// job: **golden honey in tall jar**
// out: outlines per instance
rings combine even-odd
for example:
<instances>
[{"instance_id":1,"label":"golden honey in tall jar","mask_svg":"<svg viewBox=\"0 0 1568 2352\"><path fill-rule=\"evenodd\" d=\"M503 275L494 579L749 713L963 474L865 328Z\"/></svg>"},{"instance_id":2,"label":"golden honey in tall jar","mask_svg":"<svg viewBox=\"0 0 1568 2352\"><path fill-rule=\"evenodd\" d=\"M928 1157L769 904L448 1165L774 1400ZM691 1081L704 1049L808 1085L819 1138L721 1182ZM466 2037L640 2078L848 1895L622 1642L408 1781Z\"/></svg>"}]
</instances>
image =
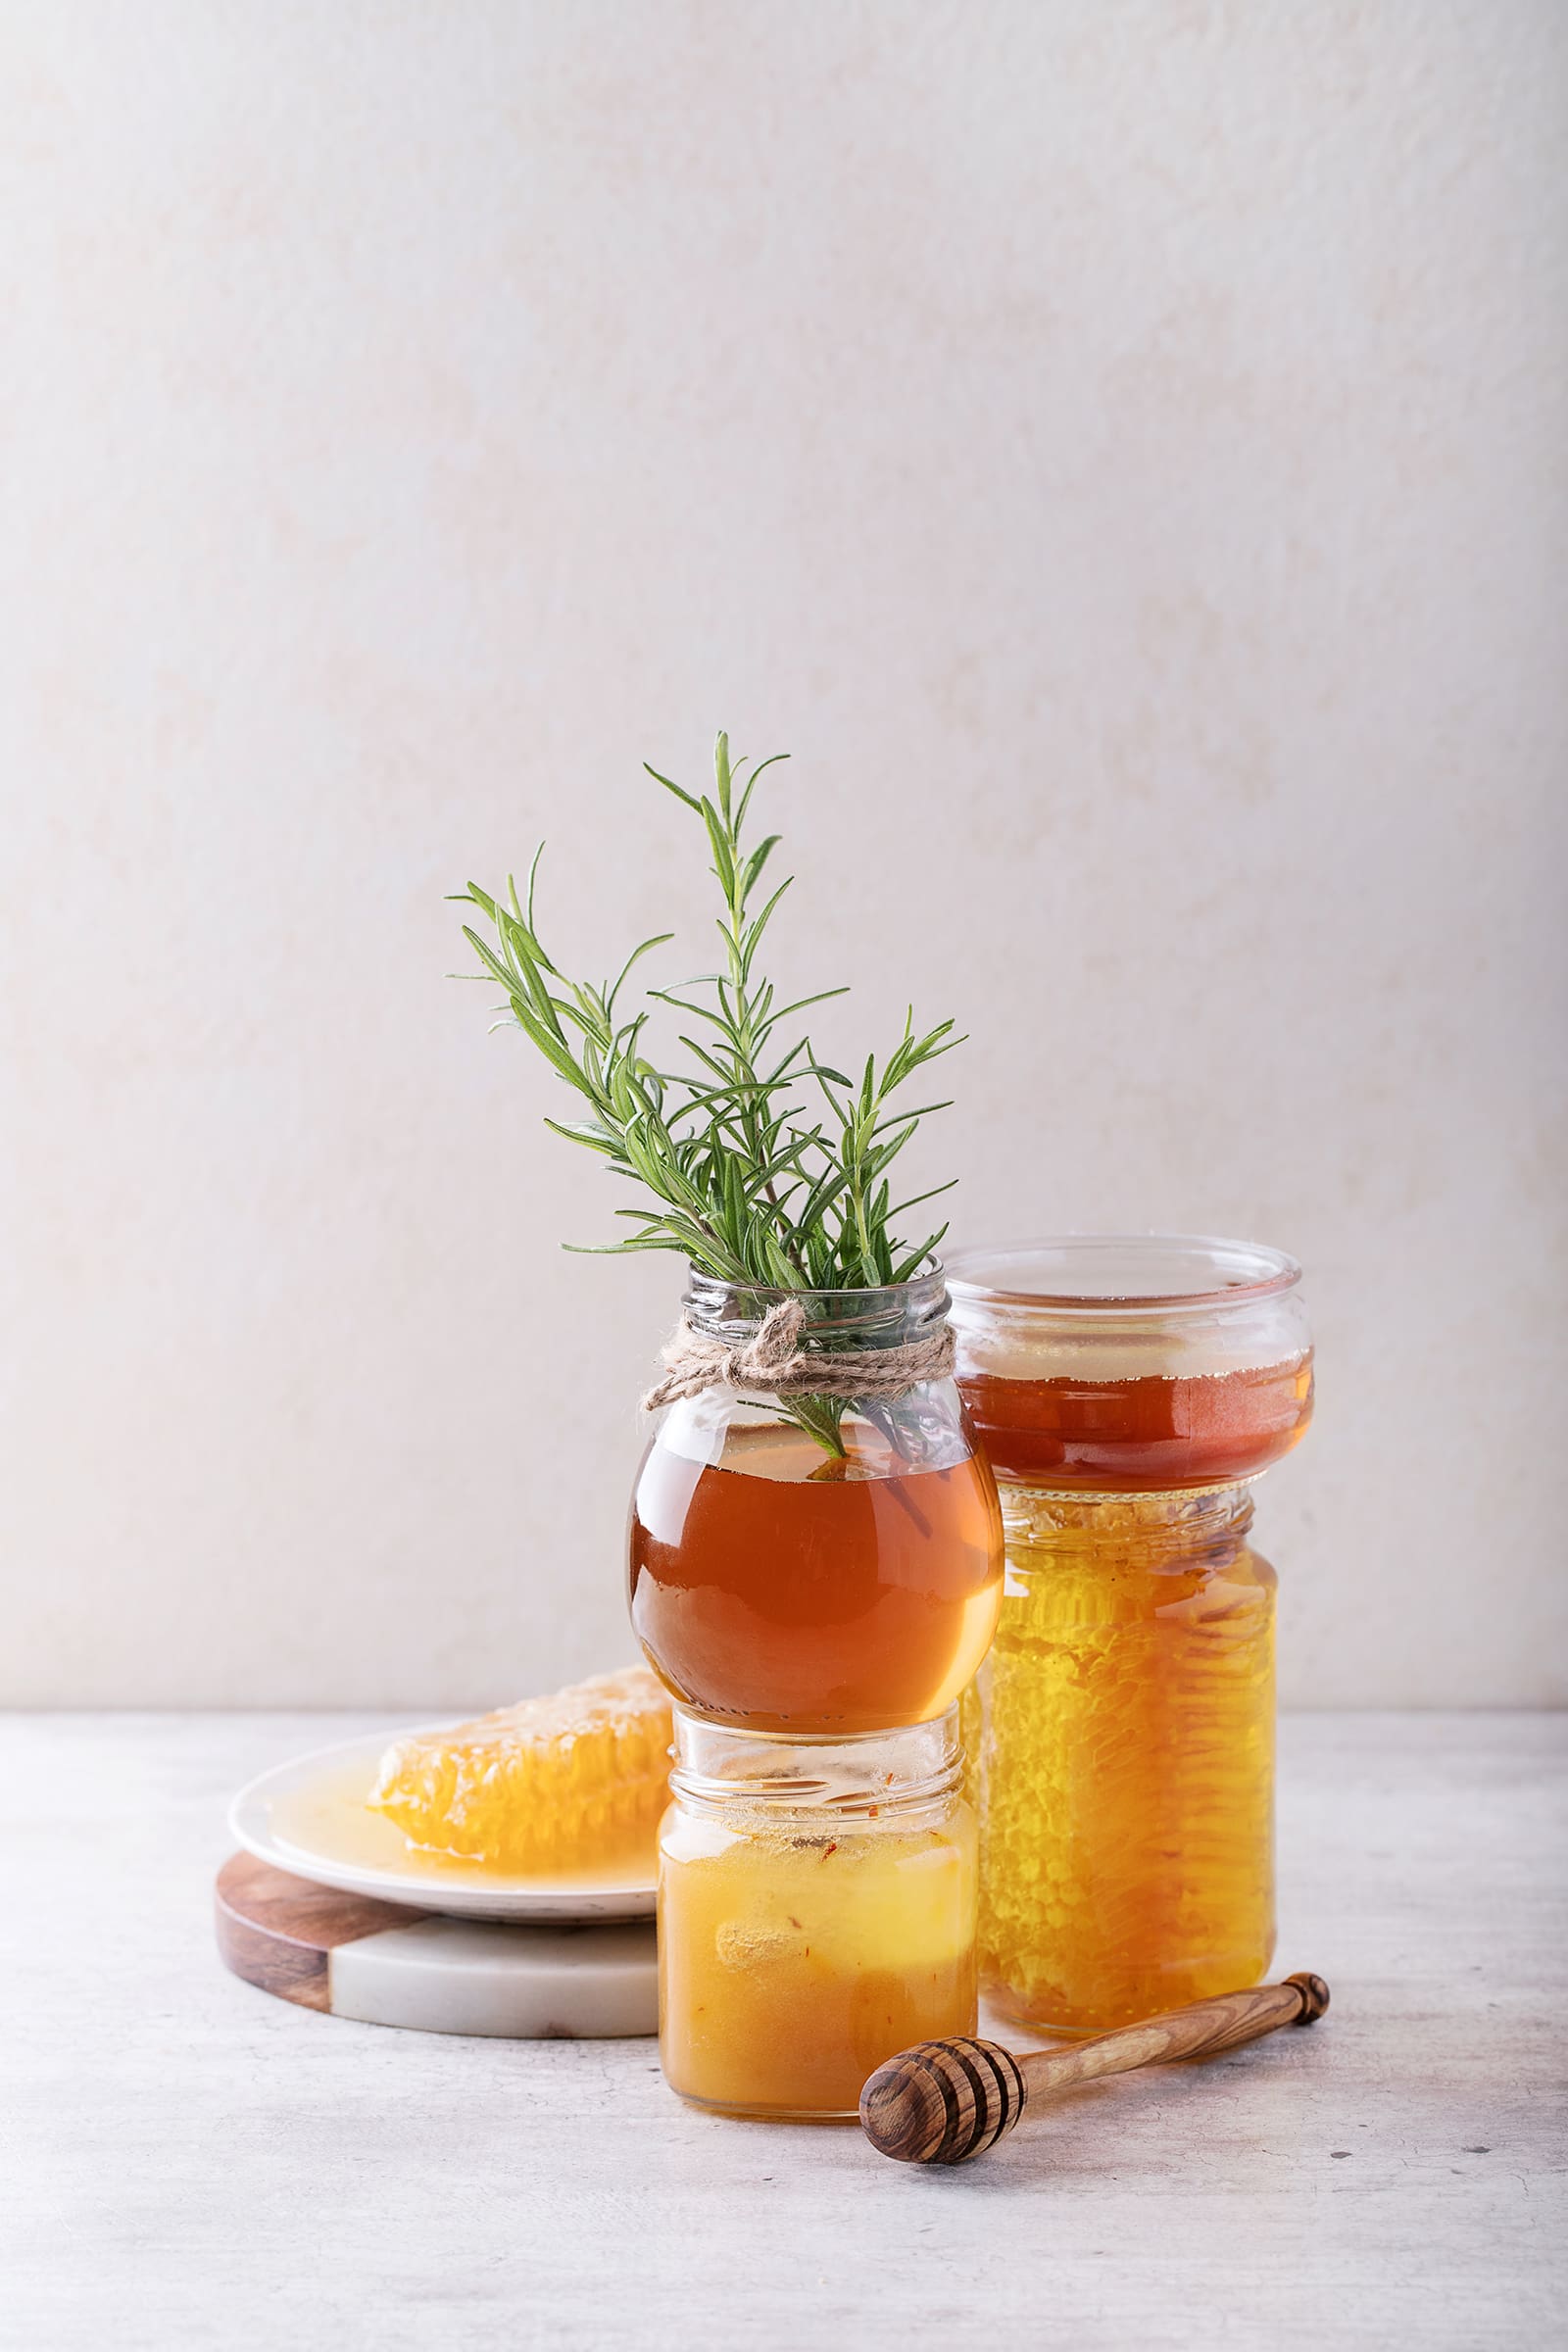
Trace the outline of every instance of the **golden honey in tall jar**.
<instances>
[{"instance_id":1,"label":"golden honey in tall jar","mask_svg":"<svg viewBox=\"0 0 1568 2352\"><path fill-rule=\"evenodd\" d=\"M1250 1482L1295 1446L1311 1418L1312 1354L1295 1262L1273 1251L1208 1240L1073 1238L962 1252L950 1264L960 1388L998 1479L1007 1550L1004 1592L994 1651L965 1707L981 1819L981 1989L1015 2022L1063 2034L1098 2031L1258 1981L1274 1947L1274 1570L1250 1547Z\"/></svg>"}]
</instances>

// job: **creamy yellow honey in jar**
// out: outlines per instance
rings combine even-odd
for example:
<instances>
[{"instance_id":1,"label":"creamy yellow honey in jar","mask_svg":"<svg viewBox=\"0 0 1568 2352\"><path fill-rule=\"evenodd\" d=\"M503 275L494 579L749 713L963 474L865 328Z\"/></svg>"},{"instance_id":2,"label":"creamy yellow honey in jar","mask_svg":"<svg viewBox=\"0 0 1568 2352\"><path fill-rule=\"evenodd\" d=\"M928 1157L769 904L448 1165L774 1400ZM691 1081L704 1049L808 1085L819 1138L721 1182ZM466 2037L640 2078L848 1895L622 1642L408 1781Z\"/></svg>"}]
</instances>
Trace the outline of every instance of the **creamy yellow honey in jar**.
<instances>
[{"instance_id":1,"label":"creamy yellow honey in jar","mask_svg":"<svg viewBox=\"0 0 1568 2352\"><path fill-rule=\"evenodd\" d=\"M975 2031L977 1842L974 1815L961 1792L956 1709L915 1728L841 1740L737 1735L676 1710L672 1801L662 1828L659 1893L662 2064L671 2086L690 2101L725 2112L781 2118L854 2115L864 2080L887 2058L920 2039Z\"/></svg>"}]
</instances>

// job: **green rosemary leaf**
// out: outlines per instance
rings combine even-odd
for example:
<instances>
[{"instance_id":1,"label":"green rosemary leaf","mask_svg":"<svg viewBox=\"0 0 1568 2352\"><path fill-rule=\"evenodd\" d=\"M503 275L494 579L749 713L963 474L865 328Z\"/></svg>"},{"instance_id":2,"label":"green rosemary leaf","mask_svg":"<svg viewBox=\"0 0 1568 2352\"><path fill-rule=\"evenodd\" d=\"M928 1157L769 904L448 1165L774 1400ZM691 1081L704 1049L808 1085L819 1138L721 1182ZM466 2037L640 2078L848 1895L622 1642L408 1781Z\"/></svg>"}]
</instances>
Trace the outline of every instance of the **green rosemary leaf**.
<instances>
[{"instance_id":1,"label":"green rosemary leaf","mask_svg":"<svg viewBox=\"0 0 1568 2352\"><path fill-rule=\"evenodd\" d=\"M605 1001L607 1011L612 1011L620 990L631 970L642 957L659 947L673 941L674 933L660 934L645 941L632 951L625 960L614 982L607 991Z\"/></svg>"},{"instance_id":2,"label":"green rosemary leaf","mask_svg":"<svg viewBox=\"0 0 1568 2352\"><path fill-rule=\"evenodd\" d=\"M946 1222L912 1251L908 1252L901 1264L895 1267L890 1280L895 1284L901 1284L909 1280L926 1264L933 1260L936 1251L950 1228Z\"/></svg>"},{"instance_id":3,"label":"green rosemary leaf","mask_svg":"<svg viewBox=\"0 0 1568 2352\"><path fill-rule=\"evenodd\" d=\"M534 904L538 869L543 857L545 844L541 841L535 851L529 869L526 902L525 919L530 933L535 935ZM515 891L513 885L514 904L515 905Z\"/></svg>"},{"instance_id":4,"label":"green rosemary leaf","mask_svg":"<svg viewBox=\"0 0 1568 2352\"><path fill-rule=\"evenodd\" d=\"M651 989L648 993L655 1000L709 1022L727 1035L732 1034L733 1024L730 1018L720 1010L695 1004L662 990Z\"/></svg>"},{"instance_id":5,"label":"green rosemary leaf","mask_svg":"<svg viewBox=\"0 0 1568 2352\"><path fill-rule=\"evenodd\" d=\"M780 1008L774 1018L779 1021L789 1018L813 1005L850 993L848 983L836 987L821 990L793 1002L789 1004Z\"/></svg>"},{"instance_id":6,"label":"green rosemary leaf","mask_svg":"<svg viewBox=\"0 0 1568 2352\"><path fill-rule=\"evenodd\" d=\"M694 811L700 812L702 804L698 798L685 791L682 787L653 768L649 763L644 762L645 771L658 782Z\"/></svg>"},{"instance_id":7,"label":"green rosemary leaf","mask_svg":"<svg viewBox=\"0 0 1568 2352\"><path fill-rule=\"evenodd\" d=\"M912 1208L955 1188L958 1180L955 1177L902 1201L890 1211L890 1215L901 1216Z\"/></svg>"},{"instance_id":8,"label":"green rosemary leaf","mask_svg":"<svg viewBox=\"0 0 1568 2352\"><path fill-rule=\"evenodd\" d=\"M714 861L714 871L728 901L733 902L736 896L734 851L726 835L724 820L710 800L704 798L700 806L708 831Z\"/></svg>"},{"instance_id":9,"label":"green rosemary leaf","mask_svg":"<svg viewBox=\"0 0 1568 2352\"><path fill-rule=\"evenodd\" d=\"M516 993L517 977L491 950L475 931L466 924L463 933L479 956L490 973L510 995Z\"/></svg>"},{"instance_id":10,"label":"green rosemary leaf","mask_svg":"<svg viewBox=\"0 0 1568 2352\"><path fill-rule=\"evenodd\" d=\"M745 950L749 961L753 958L763 932L775 908L792 886L795 879L792 875L778 885L758 915L753 920L746 935ZM847 987L825 993L833 994L848 993Z\"/></svg>"},{"instance_id":11,"label":"green rosemary leaf","mask_svg":"<svg viewBox=\"0 0 1568 2352\"><path fill-rule=\"evenodd\" d=\"M614 1154L619 1149L619 1139L613 1131L592 1122L563 1122L546 1116L543 1123L554 1132L568 1140L577 1142L597 1151Z\"/></svg>"},{"instance_id":12,"label":"green rosemary leaf","mask_svg":"<svg viewBox=\"0 0 1568 2352\"><path fill-rule=\"evenodd\" d=\"M750 854L745 862L740 896L743 900L755 886L771 852L779 843L781 836L775 834L767 837Z\"/></svg>"},{"instance_id":13,"label":"green rosemary leaf","mask_svg":"<svg viewBox=\"0 0 1568 2352\"><path fill-rule=\"evenodd\" d=\"M761 775L768 767L788 760L789 754L775 754L756 765L743 793L735 817L735 827L737 836L744 825L752 795Z\"/></svg>"},{"instance_id":14,"label":"green rosemary leaf","mask_svg":"<svg viewBox=\"0 0 1568 2352\"><path fill-rule=\"evenodd\" d=\"M901 1110L890 1113L872 1131L873 1135L881 1132L887 1127L904 1121L918 1122L918 1120L948 1107L952 1107L952 1099L934 1103L925 1104L914 1110Z\"/></svg>"}]
</instances>

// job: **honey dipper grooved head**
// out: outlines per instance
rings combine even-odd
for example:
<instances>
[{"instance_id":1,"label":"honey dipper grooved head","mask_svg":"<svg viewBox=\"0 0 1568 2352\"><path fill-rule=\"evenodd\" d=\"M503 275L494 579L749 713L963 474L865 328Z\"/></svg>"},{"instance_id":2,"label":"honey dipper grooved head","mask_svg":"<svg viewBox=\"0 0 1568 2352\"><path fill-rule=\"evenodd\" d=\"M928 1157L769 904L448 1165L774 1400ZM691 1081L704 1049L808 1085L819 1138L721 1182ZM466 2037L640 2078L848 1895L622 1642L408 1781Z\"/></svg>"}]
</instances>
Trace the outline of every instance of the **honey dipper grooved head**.
<instances>
[{"instance_id":1,"label":"honey dipper grooved head","mask_svg":"<svg viewBox=\"0 0 1568 2352\"><path fill-rule=\"evenodd\" d=\"M956 2036L920 2043L889 2060L871 2076L860 2093L859 2116L865 2134L882 2153L899 2161L956 2165L983 2151L1016 2124L1024 2108L1027 2085L1011 2054L994 2043Z\"/></svg>"},{"instance_id":2,"label":"honey dipper grooved head","mask_svg":"<svg viewBox=\"0 0 1568 2352\"><path fill-rule=\"evenodd\" d=\"M1296 1972L1286 1980L1300 1988L1302 1995L1302 2009L1297 2024L1311 2024L1321 2017L1330 2005L1330 1992L1326 1981L1311 1972Z\"/></svg>"}]
</instances>

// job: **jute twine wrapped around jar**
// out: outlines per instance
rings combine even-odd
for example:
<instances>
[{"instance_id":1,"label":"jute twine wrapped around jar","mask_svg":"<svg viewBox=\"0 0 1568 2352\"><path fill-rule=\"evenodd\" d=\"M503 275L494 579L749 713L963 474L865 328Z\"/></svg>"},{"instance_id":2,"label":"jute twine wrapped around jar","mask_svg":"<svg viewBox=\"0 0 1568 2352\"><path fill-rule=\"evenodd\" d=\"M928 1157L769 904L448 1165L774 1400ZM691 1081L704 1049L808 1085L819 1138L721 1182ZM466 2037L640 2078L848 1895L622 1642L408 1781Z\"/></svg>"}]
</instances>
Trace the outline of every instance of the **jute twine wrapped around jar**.
<instances>
[{"instance_id":1,"label":"jute twine wrapped around jar","mask_svg":"<svg viewBox=\"0 0 1568 2352\"><path fill-rule=\"evenodd\" d=\"M828 1352L802 1350L800 1341L807 1317L803 1300L791 1296L772 1305L754 1334L734 1346L699 1331L684 1314L663 1353L665 1374L640 1400L645 1412L722 1385L782 1397L807 1395L847 1399L899 1397L919 1384L949 1377L954 1366L956 1339L948 1324L936 1333L884 1348L835 1348Z\"/></svg>"}]
</instances>

